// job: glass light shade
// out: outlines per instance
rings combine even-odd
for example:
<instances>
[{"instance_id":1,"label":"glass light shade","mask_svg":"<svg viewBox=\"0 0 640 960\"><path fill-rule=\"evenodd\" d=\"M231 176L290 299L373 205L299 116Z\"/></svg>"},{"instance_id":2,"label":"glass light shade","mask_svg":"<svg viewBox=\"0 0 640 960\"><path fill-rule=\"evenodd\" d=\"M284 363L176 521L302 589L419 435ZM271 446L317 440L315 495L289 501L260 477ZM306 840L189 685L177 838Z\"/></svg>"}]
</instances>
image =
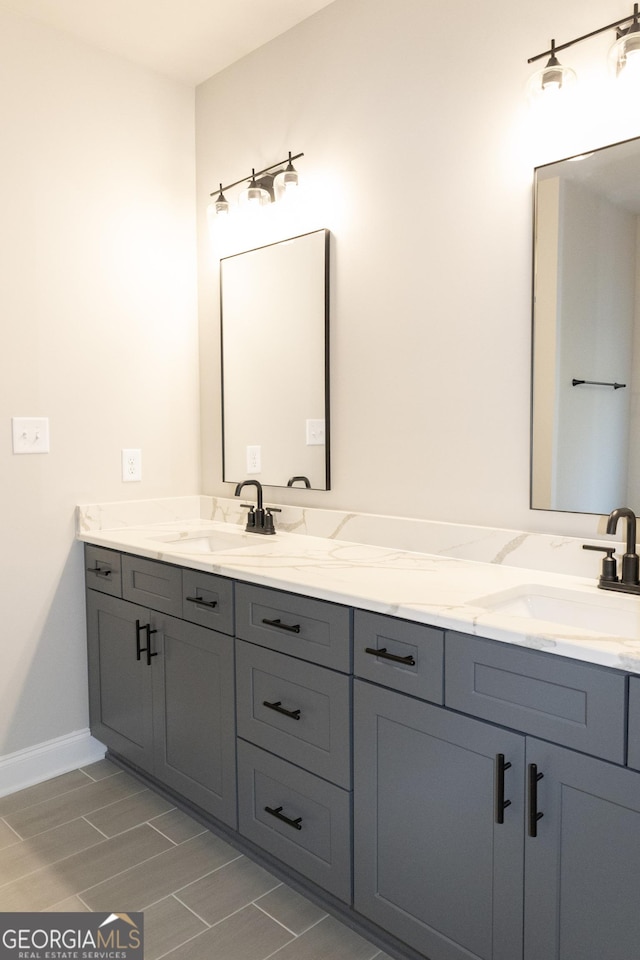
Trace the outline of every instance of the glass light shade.
<instances>
[{"instance_id":1,"label":"glass light shade","mask_svg":"<svg viewBox=\"0 0 640 960\"><path fill-rule=\"evenodd\" d=\"M276 175L274 181L274 191L276 200L281 200L288 196L295 194L299 181L299 177L297 172L289 159L287 167Z\"/></svg>"},{"instance_id":2,"label":"glass light shade","mask_svg":"<svg viewBox=\"0 0 640 960\"><path fill-rule=\"evenodd\" d=\"M222 184L220 184L219 194L210 206L214 208L215 215L219 215L221 214L225 215L229 213L230 205L223 193Z\"/></svg>"},{"instance_id":3,"label":"glass light shade","mask_svg":"<svg viewBox=\"0 0 640 960\"><path fill-rule=\"evenodd\" d=\"M239 202L241 207L249 209L269 204L272 201L268 191L257 184L255 178L255 171L252 171L252 177L247 187L240 193Z\"/></svg>"},{"instance_id":4,"label":"glass light shade","mask_svg":"<svg viewBox=\"0 0 640 960\"><path fill-rule=\"evenodd\" d=\"M614 44L609 53L609 61L615 76L628 80L634 78L640 78L640 24L634 21L628 32L622 35Z\"/></svg>"},{"instance_id":5,"label":"glass light shade","mask_svg":"<svg viewBox=\"0 0 640 960\"><path fill-rule=\"evenodd\" d=\"M575 84L577 78L575 72L570 68L559 63L556 57L552 55L544 68L531 76L527 85L528 94L532 100L540 100L555 99L560 93L564 94L571 90Z\"/></svg>"}]
</instances>

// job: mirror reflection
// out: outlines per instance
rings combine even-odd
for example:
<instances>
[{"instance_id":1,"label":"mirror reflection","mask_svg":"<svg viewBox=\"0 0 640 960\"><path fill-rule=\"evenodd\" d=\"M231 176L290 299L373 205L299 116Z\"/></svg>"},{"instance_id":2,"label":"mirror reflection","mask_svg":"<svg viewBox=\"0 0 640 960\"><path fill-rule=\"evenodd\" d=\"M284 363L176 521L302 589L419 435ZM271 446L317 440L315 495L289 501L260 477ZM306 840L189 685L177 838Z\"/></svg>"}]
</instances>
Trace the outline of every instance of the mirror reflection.
<instances>
[{"instance_id":1,"label":"mirror reflection","mask_svg":"<svg viewBox=\"0 0 640 960\"><path fill-rule=\"evenodd\" d=\"M536 168L535 182L531 507L537 509L606 514L623 503L640 512L640 407L638 400L640 353L640 267L638 233L640 206L640 138Z\"/></svg>"},{"instance_id":2,"label":"mirror reflection","mask_svg":"<svg viewBox=\"0 0 640 960\"><path fill-rule=\"evenodd\" d=\"M222 354L223 480L236 483L251 476L265 485L329 489L329 382L328 378L329 262L329 230L321 230L220 259Z\"/></svg>"}]
</instances>

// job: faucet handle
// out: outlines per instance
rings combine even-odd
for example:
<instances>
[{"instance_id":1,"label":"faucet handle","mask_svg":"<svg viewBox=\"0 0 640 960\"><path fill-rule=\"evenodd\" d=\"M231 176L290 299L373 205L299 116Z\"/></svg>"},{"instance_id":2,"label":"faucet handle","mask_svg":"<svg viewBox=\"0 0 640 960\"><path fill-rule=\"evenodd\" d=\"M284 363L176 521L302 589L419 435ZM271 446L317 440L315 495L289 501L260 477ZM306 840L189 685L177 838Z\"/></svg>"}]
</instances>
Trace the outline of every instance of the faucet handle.
<instances>
[{"instance_id":1,"label":"faucet handle","mask_svg":"<svg viewBox=\"0 0 640 960\"><path fill-rule=\"evenodd\" d=\"M247 504L245 503L240 506L249 510L246 523L245 531L250 532L254 530L256 522L255 507L253 504Z\"/></svg>"},{"instance_id":2,"label":"faucet handle","mask_svg":"<svg viewBox=\"0 0 640 960\"><path fill-rule=\"evenodd\" d=\"M614 558L615 547L594 545L588 544L583 544L583 549L602 552L606 554L602 562L602 572L600 578L600 582L616 582L618 581L616 560Z\"/></svg>"},{"instance_id":3,"label":"faucet handle","mask_svg":"<svg viewBox=\"0 0 640 960\"><path fill-rule=\"evenodd\" d=\"M277 512L281 512L281 508L271 507L266 507L266 514L264 522L264 532L268 534L274 534L275 530L272 513Z\"/></svg>"}]
</instances>

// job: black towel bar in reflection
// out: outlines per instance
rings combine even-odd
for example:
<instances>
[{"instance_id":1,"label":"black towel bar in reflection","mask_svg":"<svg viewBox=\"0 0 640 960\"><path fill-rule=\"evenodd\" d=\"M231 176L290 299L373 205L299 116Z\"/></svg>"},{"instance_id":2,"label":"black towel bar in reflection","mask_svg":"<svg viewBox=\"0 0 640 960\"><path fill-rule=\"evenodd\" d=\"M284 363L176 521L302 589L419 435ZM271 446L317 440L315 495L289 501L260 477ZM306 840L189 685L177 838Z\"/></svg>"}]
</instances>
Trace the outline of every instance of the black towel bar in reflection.
<instances>
[{"instance_id":1,"label":"black towel bar in reflection","mask_svg":"<svg viewBox=\"0 0 640 960\"><path fill-rule=\"evenodd\" d=\"M609 382L591 381L573 378L572 382L572 386L583 385L581 384L598 385L611 387L615 390L626 387L626 384L623 384L615 382Z\"/></svg>"}]
</instances>

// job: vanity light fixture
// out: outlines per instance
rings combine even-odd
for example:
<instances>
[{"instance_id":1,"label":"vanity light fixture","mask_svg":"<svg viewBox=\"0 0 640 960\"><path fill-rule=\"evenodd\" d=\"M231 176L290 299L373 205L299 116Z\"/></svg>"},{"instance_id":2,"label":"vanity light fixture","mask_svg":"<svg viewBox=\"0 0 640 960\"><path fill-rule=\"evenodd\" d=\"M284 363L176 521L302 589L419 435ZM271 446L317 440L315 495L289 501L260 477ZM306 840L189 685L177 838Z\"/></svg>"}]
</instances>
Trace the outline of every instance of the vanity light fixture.
<instances>
[{"instance_id":1,"label":"vanity light fixture","mask_svg":"<svg viewBox=\"0 0 640 960\"><path fill-rule=\"evenodd\" d=\"M609 58L616 76L627 75L632 72L640 74L640 25L639 4L634 2L634 9L631 15L613 22L572 40L558 45L552 39L550 49L529 58L527 63L532 63L545 57L549 57L546 66L531 77L528 84L528 91L533 98L557 93L572 85L576 77L575 73L571 68L563 66L558 60L556 54L580 42L609 30L616 29L617 39L610 51Z\"/></svg>"},{"instance_id":2,"label":"vanity light fixture","mask_svg":"<svg viewBox=\"0 0 640 960\"><path fill-rule=\"evenodd\" d=\"M244 207L262 206L289 195L298 186L298 174L292 162L303 156L303 152L293 155L289 151L287 159L279 161L257 172L252 168L251 175L224 186L220 183L219 190L211 193L211 202L209 206L209 212L214 215L225 214L230 211L230 205L225 196L225 192L242 184L246 185L239 195L239 204Z\"/></svg>"}]
</instances>

